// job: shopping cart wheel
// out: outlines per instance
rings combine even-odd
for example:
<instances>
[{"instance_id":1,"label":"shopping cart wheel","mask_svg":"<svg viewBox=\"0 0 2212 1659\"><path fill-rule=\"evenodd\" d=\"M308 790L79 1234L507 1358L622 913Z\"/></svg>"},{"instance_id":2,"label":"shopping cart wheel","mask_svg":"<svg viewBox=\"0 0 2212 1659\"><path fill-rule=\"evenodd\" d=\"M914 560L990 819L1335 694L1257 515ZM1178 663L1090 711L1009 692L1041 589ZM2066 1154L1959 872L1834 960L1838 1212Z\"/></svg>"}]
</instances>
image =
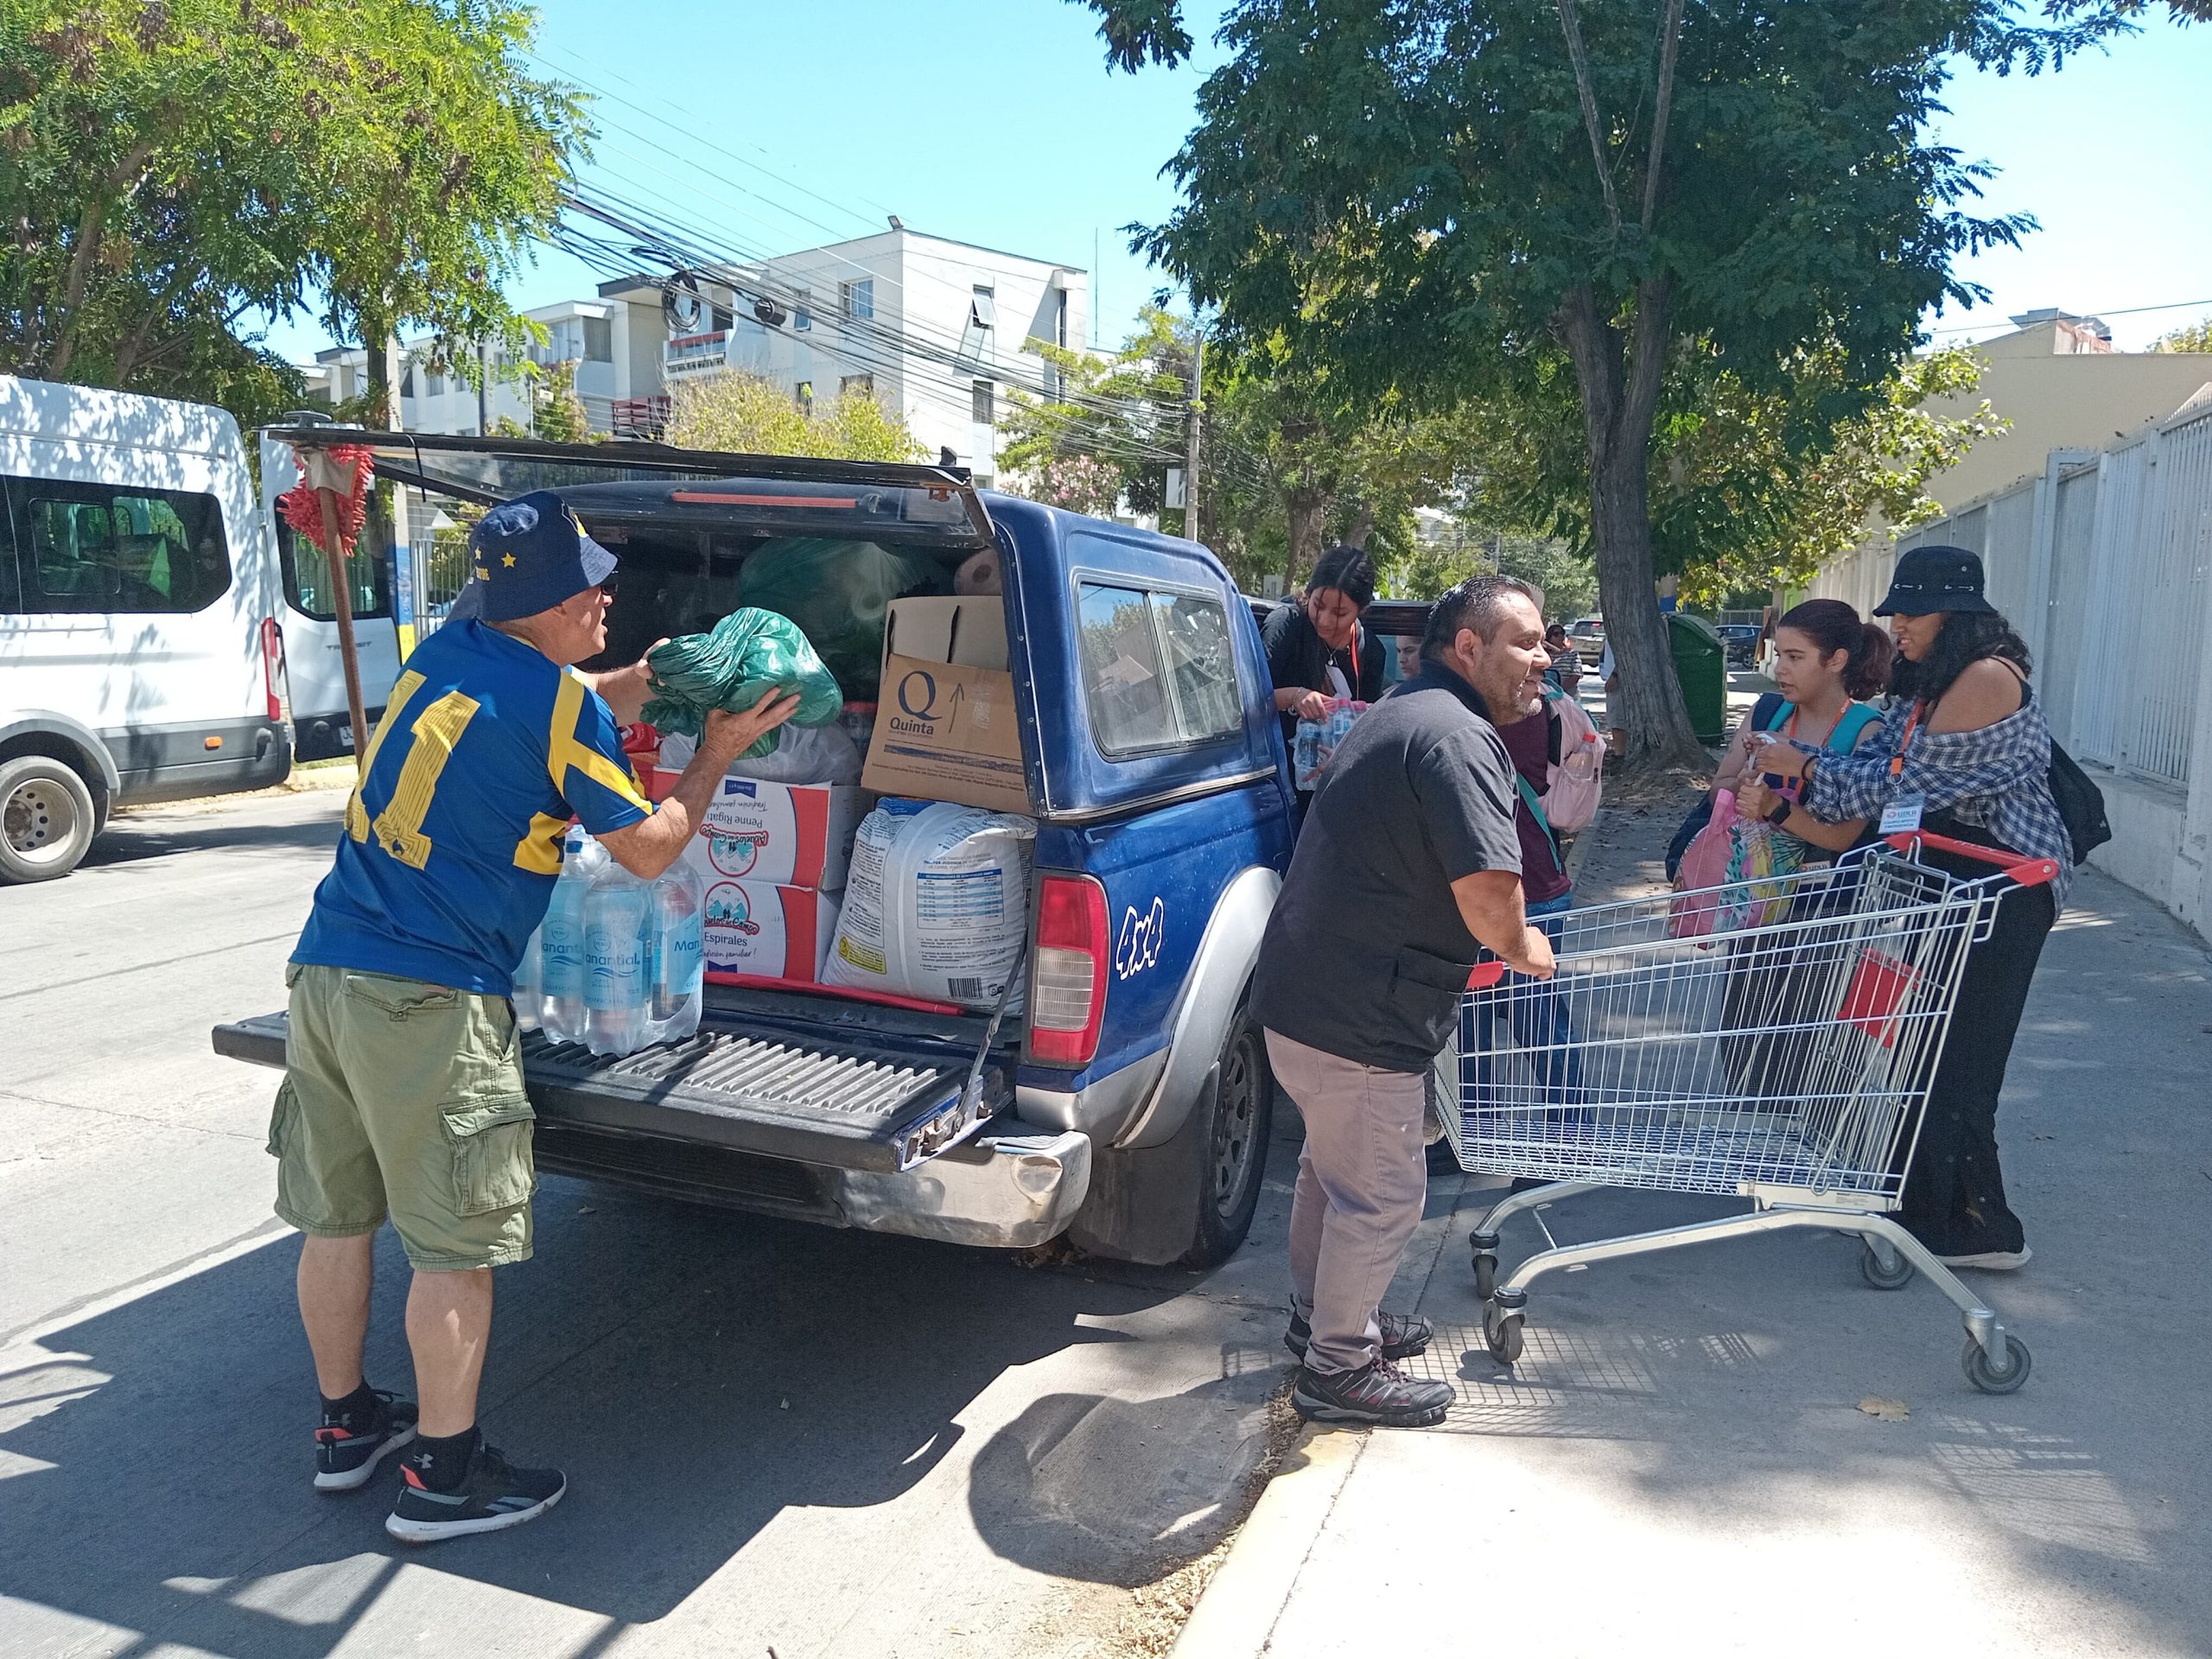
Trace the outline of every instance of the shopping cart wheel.
<instances>
[{"instance_id":1,"label":"shopping cart wheel","mask_svg":"<svg viewBox=\"0 0 2212 1659\"><path fill-rule=\"evenodd\" d=\"M1472 1262L1476 1289L1479 1299L1485 1303L1490 1302L1495 1292L1498 1260L1493 1250L1477 1248L1473 1253Z\"/></svg>"},{"instance_id":2,"label":"shopping cart wheel","mask_svg":"<svg viewBox=\"0 0 2212 1659\"><path fill-rule=\"evenodd\" d=\"M1878 1289L1891 1290L1900 1288L1910 1281L1916 1271L1910 1261L1900 1252L1891 1251L1892 1264L1885 1268L1880 1253L1871 1241L1862 1238L1861 1272L1867 1283Z\"/></svg>"},{"instance_id":3,"label":"shopping cart wheel","mask_svg":"<svg viewBox=\"0 0 2212 1659\"><path fill-rule=\"evenodd\" d=\"M1511 1365L1520 1357L1523 1349L1523 1313L1518 1310L1504 1310L1493 1301L1486 1304L1484 1313L1484 1335L1492 1358L1502 1363Z\"/></svg>"},{"instance_id":4,"label":"shopping cart wheel","mask_svg":"<svg viewBox=\"0 0 2212 1659\"><path fill-rule=\"evenodd\" d=\"M1978 1390L1993 1395L2004 1395L2018 1390L2027 1379L2032 1364L2029 1348L2017 1338L2006 1332L2004 1338L2007 1363L2001 1369L1994 1364L1979 1343L1969 1336L1961 1360L1967 1379Z\"/></svg>"}]
</instances>

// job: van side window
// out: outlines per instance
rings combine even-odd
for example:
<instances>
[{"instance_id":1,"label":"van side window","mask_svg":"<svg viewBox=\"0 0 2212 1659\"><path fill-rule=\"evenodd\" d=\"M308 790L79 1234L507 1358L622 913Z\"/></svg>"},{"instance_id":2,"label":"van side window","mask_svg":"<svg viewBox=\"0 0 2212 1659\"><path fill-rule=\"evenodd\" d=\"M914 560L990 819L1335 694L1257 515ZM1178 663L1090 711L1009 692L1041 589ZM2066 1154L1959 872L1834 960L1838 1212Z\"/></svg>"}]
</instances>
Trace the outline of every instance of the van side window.
<instances>
[{"instance_id":1,"label":"van side window","mask_svg":"<svg viewBox=\"0 0 2212 1659\"><path fill-rule=\"evenodd\" d=\"M292 607L315 620L334 620L335 611L327 556L277 516L276 524L283 582L286 597ZM346 562L352 613L356 619L389 615L385 563L371 550L373 523L365 524Z\"/></svg>"},{"instance_id":2,"label":"van side window","mask_svg":"<svg viewBox=\"0 0 2212 1659\"><path fill-rule=\"evenodd\" d=\"M23 608L21 592L16 539L10 505L4 491L0 491L0 615L21 613Z\"/></svg>"},{"instance_id":3,"label":"van side window","mask_svg":"<svg viewBox=\"0 0 2212 1659\"><path fill-rule=\"evenodd\" d=\"M1082 664L1094 732L1102 752L1112 756L1197 745L1240 730L1243 705L1225 615L1219 603L1205 597L1084 582L1078 590Z\"/></svg>"},{"instance_id":4,"label":"van side window","mask_svg":"<svg viewBox=\"0 0 2212 1659\"><path fill-rule=\"evenodd\" d=\"M232 572L220 508L214 497L203 493L34 479L16 481L23 534L19 560L22 609L30 613L188 613L206 609L230 588Z\"/></svg>"}]
</instances>

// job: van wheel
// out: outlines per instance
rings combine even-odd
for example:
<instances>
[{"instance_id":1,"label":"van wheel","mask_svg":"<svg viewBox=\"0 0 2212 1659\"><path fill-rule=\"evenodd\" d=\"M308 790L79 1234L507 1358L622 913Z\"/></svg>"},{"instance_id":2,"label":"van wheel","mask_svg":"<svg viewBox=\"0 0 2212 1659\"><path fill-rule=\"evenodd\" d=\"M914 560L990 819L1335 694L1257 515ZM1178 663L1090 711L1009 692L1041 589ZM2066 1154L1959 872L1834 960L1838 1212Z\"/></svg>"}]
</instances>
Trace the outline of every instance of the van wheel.
<instances>
[{"instance_id":1,"label":"van wheel","mask_svg":"<svg viewBox=\"0 0 2212 1659\"><path fill-rule=\"evenodd\" d=\"M45 756L27 754L0 763L0 883L22 884L54 879L68 874L81 861L94 835L95 808L84 780L66 764Z\"/></svg>"},{"instance_id":2,"label":"van wheel","mask_svg":"<svg viewBox=\"0 0 2212 1659\"><path fill-rule=\"evenodd\" d=\"M1187 1267L1210 1268L1226 1260L1246 1238L1260 1197L1271 1129L1274 1083L1261 1027L1241 1009L1225 1038L1218 1061L1218 1081L1211 1094L1210 1121L1205 1124L1206 1191L1201 1197L1196 1240L1182 1262Z\"/></svg>"}]
</instances>

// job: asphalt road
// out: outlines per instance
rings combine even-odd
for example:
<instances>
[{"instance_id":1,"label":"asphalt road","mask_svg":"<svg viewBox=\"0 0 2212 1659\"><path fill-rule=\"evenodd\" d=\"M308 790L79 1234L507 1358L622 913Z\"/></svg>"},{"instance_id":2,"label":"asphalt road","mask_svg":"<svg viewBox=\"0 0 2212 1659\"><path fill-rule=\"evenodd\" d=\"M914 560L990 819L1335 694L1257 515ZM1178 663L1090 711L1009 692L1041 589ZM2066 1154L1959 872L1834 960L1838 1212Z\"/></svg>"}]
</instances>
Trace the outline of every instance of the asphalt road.
<instances>
[{"instance_id":1,"label":"asphalt road","mask_svg":"<svg viewBox=\"0 0 2212 1659\"><path fill-rule=\"evenodd\" d=\"M1269 1186L1252 1243L1213 1276L1024 1266L1009 1256L731 1215L547 1177L538 1192L537 1259L503 1272L482 1417L489 1436L518 1460L560 1463L572 1491L544 1521L508 1533L411 1552L385 1538L389 1481L337 1499L311 1491L314 1383L291 1296L296 1238L268 1212L275 1172L264 1147L275 1074L214 1056L209 1027L281 1004L283 963L328 858L343 796L325 791L120 817L79 873L0 898L0 1652L10 1656L382 1655L467 1646L473 1655L998 1656L1065 1659L1121 1653L1135 1587L1216 1541L1264 1442L1265 1400L1284 1375L1277 1298L1294 1115L1281 1114ZM405 1263L387 1232L368 1362L378 1386L410 1387L399 1317Z\"/></svg>"}]
</instances>

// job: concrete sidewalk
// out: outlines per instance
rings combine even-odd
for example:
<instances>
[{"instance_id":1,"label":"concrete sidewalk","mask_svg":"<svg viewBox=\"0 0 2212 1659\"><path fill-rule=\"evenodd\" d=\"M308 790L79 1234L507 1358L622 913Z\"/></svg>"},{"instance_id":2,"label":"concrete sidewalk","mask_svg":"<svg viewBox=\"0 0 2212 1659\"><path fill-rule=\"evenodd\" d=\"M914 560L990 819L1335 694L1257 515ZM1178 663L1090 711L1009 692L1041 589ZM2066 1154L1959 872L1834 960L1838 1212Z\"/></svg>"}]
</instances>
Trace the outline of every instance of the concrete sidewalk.
<instances>
[{"instance_id":1,"label":"concrete sidewalk","mask_svg":"<svg viewBox=\"0 0 2212 1659\"><path fill-rule=\"evenodd\" d=\"M1486 1178L1434 1182L1429 1214L1389 1300L1429 1315L1439 1338L1418 1366L1459 1390L1447 1422L1430 1431L1308 1432L1262 1500L1174 1649L1181 1658L1524 1651L1622 1659L1672 1654L2199 1656L2212 1649L2212 1432L2203 1404L2212 1366L2212 959L2152 903L2087 871L2047 949L2009 1075L2002 1123L2008 1185L2037 1252L2024 1272L1973 1278L2034 1352L2034 1372L2021 1393L1997 1398L1974 1392L1960 1370L1964 1335L1952 1306L1922 1283L1885 1295L1860 1280L1856 1243L1823 1232L1780 1235L1597 1265L1533 1287L1525 1356L1508 1371L1484 1347L1465 1236L1492 1196ZM1734 1207L1713 1200L1599 1192L1508 1224L1506 1262L1542 1246L1537 1219L1564 1241L1637 1231ZM1608 810L1579 888L1587 900L1652 882L1673 814ZM1904 1402L1904 1421L1862 1413L1866 1398Z\"/></svg>"}]
</instances>

